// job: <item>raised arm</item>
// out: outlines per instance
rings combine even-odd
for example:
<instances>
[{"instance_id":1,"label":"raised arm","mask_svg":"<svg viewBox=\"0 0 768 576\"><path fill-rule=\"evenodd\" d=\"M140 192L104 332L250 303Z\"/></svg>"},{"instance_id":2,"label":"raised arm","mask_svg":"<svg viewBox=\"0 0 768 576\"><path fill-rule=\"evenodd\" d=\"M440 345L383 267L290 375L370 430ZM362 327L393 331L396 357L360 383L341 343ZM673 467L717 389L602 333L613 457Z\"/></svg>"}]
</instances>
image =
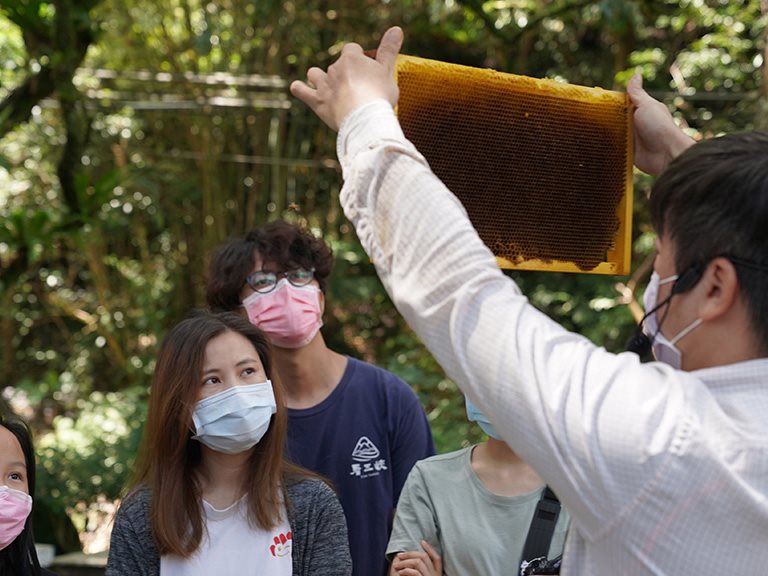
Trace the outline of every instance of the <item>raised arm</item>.
<instances>
[{"instance_id":1,"label":"raised arm","mask_svg":"<svg viewBox=\"0 0 768 576\"><path fill-rule=\"evenodd\" d=\"M492 254L479 237L460 202L431 171L425 159L404 136L392 108L395 90L391 72L403 35L397 27L385 33L375 61L367 62L359 47L347 49L334 65L340 68L332 75L310 74L312 86L294 83L291 90L333 127L340 127L337 147L345 178L340 201L394 303L449 375L494 424L504 440L554 488L584 534L604 534L631 507L663 467L679 423L684 389L674 371L640 365L636 354L611 355L577 334L570 333L530 305L513 281L501 273ZM652 443L655 458L648 458L644 448ZM629 413L627 405L643 407ZM662 373L649 378L651 369Z\"/></svg>"}]
</instances>

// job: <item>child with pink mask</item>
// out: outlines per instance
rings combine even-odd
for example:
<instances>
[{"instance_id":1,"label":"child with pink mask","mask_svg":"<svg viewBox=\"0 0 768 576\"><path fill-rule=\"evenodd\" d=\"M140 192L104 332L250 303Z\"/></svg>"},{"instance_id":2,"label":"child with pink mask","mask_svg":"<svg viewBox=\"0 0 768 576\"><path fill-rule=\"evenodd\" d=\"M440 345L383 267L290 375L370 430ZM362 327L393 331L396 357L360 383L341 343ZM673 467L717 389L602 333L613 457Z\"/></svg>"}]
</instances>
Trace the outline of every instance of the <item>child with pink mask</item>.
<instances>
[{"instance_id":1,"label":"child with pink mask","mask_svg":"<svg viewBox=\"0 0 768 576\"><path fill-rule=\"evenodd\" d=\"M383 576L388 569L385 554L395 507L405 480L416 461L434 455L434 446L426 417L417 397L407 384L386 370L338 353L328 348L320 331L327 287L333 261L331 249L309 231L283 221L274 221L218 248L212 259L207 290L208 306L215 311L238 311L268 335L273 345L277 369L284 386L289 417L287 451L289 457L302 466L330 478L336 488L348 523L350 544L355 576Z\"/></svg>"},{"instance_id":2,"label":"child with pink mask","mask_svg":"<svg viewBox=\"0 0 768 576\"><path fill-rule=\"evenodd\" d=\"M3 476L0 480L0 575L29 576L51 575L52 573L40 566L34 543L31 516L35 483L35 459L30 431L24 422L17 418L0 415L0 472Z\"/></svg>"}]
</instances>

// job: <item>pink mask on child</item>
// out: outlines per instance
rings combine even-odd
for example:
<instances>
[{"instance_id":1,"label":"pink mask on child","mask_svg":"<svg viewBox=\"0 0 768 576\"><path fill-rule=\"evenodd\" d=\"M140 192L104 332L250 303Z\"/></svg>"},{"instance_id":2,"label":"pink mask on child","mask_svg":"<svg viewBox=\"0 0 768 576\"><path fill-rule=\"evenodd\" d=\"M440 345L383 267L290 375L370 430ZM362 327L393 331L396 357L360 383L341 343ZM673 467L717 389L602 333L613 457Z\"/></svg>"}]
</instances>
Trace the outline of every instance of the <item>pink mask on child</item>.
<instances>
[{"instance_id":1,"label":"pink mask on child","mask_svg":"<svg viewBox=\"0 0 768 576\"><path fill-rule=\"evenodd\" d=\"M30 513L32 508L32 498L26 493L0 485L0 550L4 549L9 545L20 535L24 528L26 520Z\"/></svg>"},{"instance_id":2,"label":"pink mask on child","mask_svg":"<svg viewBox=\"0 0 768 576\"><path fill-rule=\"evenodd\" d=\"M265 294L255 292L242 302L250 322L266 333L275 346L283 348L299 348L309 343L315 336L322 325L320 305L320 291L318 287L311 284L299 287L293 285L283 278L277 284L274 290Z\"/></svg>"}]
</instances>

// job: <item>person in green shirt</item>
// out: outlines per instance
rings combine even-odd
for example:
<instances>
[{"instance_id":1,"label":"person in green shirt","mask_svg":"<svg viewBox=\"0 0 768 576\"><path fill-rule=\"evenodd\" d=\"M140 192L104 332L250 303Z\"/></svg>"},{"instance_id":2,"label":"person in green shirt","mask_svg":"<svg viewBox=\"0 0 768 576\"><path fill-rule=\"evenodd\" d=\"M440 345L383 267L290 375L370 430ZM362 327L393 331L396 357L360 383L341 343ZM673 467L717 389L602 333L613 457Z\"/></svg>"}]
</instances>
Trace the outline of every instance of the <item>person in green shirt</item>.
<instances>
[{"instance_id":1,"label":"person in green shirt","mask_svg":"<svg viewBox=\"0 0 768 576\"><path fill-rule=\"evenodd\" d=\"M534 513L546 487L540 476L502 440L489 421L466 399L468 419L477 423L489 437L479 444L419 461L409 474L400 497L387 552L390 562L389 576L422 576L474 574L508 574L511 567L519 566ZM550 544L547 558L552 559L561 556L570 517L561 509Z\"/></svg>"}]
</instances>

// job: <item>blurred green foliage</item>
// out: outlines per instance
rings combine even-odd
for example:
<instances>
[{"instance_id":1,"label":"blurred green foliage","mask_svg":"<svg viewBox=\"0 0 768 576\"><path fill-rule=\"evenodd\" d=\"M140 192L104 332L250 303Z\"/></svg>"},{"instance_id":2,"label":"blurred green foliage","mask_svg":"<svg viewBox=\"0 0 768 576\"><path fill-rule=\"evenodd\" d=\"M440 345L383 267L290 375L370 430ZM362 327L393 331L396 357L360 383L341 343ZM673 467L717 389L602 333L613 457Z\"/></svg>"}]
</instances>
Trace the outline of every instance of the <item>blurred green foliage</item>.
<instances>
[{"instance_id":1,"label":"blurred green foliage","mask_svg":"<svg viewBox=\"0 0 768 576\"><path fill-rule=\"evenodd\" d=\"M47 495L57 512L64 511L85 494L99 494L118 495L124 490L126 477L131 471L130 466L139 443L142 424L146 415L146 389L132 388L118 392L95 392L79 397L71 416L63 415L56 418L51 431L40 439L36 447L44 473L40 475L40 494Z\"/></svg>"},{"instance_id":2,"label":"blurred green foliage","mask_svg":"<svg viewBox=\"0 0 768 576\"><path fill-rule=\"evenodd\" d=\"M347 39L372 48L387 25L400 24L406 29L405 53L576 83L620 89L635 70L642 71L648 89L667 104L688 132L698 138L766 125L766 5L758 0L599 0L416 0L384 1L170 0L0 1L0 268L0 380L5 400L34 423L41 472L39 496L51 510L70 513L84 529L76 510L100 497L118 498L127 480L143 422L155 349L168 328L202 303L208 254L222 240L280 216L308 224L333 245L338 260L329 295L324 334L333 348L377 363L405 378L421 396L440 452L480 439L480 430L466 422L461 395L393 308L338 204L341 174L335 159L335 136L286 93L289 80L303 76L310 65L329 65ZM627 305L638 297L629 288L644 280L560 274L511 273L533 303L557 321L613 351L621 350L635 323ZM652 253L653 239L643 205L652 180L636 175L634 269L639 271Z\"/></svg>"}]
</instances>

